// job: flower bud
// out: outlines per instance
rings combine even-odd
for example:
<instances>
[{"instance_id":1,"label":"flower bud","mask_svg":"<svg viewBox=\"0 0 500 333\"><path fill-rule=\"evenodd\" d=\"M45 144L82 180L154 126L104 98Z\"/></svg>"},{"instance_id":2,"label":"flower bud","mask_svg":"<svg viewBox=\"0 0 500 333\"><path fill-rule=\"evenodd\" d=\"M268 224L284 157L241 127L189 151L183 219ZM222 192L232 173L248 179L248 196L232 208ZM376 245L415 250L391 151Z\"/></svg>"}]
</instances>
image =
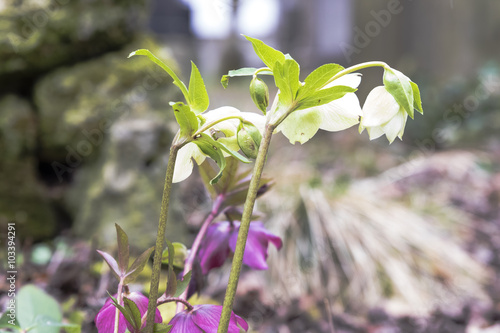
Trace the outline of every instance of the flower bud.
<instances>
[{"instance_id":1,"label":"flower bud","mask_svg":"<svg viewBox=\"0 0 500 333\"><path fill-rule=\"evenodd\" d=\"M238 144L245 155L250 158L255 159L257 156L258 151L262 137L260 132L252 123L243 122L238 132L237 137Z\"/></svg>"},{"instance_id":2,"label":"flower bud","mask_svg":"<svg viewBox=\"0 0 500 333\"><path fill-rule=\"evenodd\" d=\"M250 84L250 94L252 99L258 108L265 114L269 103L269 91L267 85L260 78L254 77Z\"/></svg>"}]
</instances>

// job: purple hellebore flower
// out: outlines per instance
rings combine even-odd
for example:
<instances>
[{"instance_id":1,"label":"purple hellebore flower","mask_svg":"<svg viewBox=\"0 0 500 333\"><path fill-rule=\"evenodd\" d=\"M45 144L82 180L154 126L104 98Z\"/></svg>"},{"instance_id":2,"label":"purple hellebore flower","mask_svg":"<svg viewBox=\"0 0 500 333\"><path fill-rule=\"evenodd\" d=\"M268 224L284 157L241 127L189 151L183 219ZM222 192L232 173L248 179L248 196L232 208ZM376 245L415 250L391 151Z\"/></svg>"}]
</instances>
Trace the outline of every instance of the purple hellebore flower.
<instances>
[{"instance_id":1,"label":"purple hellebore flower","mask_svg":"<svg viewBox=\"0 0 500 333\"><path fill-rule=\"evenodd\" d=\"M95 318L95 322L99 333L113 333L114 331L115 318L116 308L113 304L111 298L108 298L104 305L98 313ZM132 292L128 294L123 295L128 298L134 302L137 306L142 316L147 311L148 303L148 298L140 293L136 292ZM128 327L131 332L133 328L125 319L122 313L119 313L119 322L118 333L124 333ZM155 323L161 323L162 319L161 315L158 309L156 309L155 319ZM116 298L116 295L112 296Z\"/></svg>"},{"instance_id":2,"label":"purple hellebore flower","mask_svg":"<svg viewBox=\"0 0 500 333\"><path fill-rule=\"evenodd\" d=\"M231 252L235 251L240 222L229 222L226 221L217 223L211 225L208 229L199 251L200 262L203 274L206 274L210 269L222 266L224 262ZM281 238L273 234L266 230L262 222L261 221L251 222L244 254L243 263L252 268L260 270L264 270L268 268L266 261L268 254L268 246L269 242L273 243L279 251L282 246Z\"/></svg>"},{"instance_id":3,"label":"purple hellebore flower","mask_svg":"<svg viewBox=\"0 0 500 333\"><path fill-rule=\"evenodd\" d=\"M190 310L186 310L175 315L168 324L173 326L169 332L170 333L183 333L187 332L192 333L213 333L217 332L222 310L222 306L218 305L209 305L205 304L203 305L196 305ZM240 329L238 325L246 331L248 330L248 325L244 319L232 313L231 316L227 333L239 333Z\"/></svg>"}]
</instances>

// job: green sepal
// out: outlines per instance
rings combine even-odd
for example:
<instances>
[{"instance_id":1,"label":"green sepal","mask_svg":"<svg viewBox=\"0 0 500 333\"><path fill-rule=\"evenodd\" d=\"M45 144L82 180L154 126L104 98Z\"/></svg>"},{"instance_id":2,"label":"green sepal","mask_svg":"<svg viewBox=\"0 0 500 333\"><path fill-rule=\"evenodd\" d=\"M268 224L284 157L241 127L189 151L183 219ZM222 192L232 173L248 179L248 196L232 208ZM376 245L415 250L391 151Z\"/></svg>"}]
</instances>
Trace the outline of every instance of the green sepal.
<instances>
[{"instance_id":1,"label":"green sepal","mask_svg":"<svg viewBox=\"0 0 500 333\"><path fill-rule=\"evenodd\" d=\"M209 103L209 97L202 76L194 62L191 62L191 74L189 84L189 104L192 111L196 114L202 113L208 109Z\"/></svg>"},{"instance_id":2,"label":"green sepal","mask_svg":"<svg viewBox=\"0 0 500 333\"><path fill-rule=\"evenodd\" d=\"M125 296L123 298L124 303L124 307L130 314L131 319L133 320L128 322L137 330L140 330L141 326L141 315L140 310L139 310L137 305L131 300Z\"/></svg>"},{"instance_id":3,"label":"green sepal","mask_svg":"<svg viewBox=\"0 0 500 333\"><path fill-rule=\"evenodd\" d=\"M215 200L218 195L226 193L233 184L238 171L239 161L232 156L225 157L226 163L225 171L222 176L216 184L211 185L210 183L211 179L215 178L218 172L213 165L213 164L206 160L199 166L200 175L203 181L213 200Z\"/></svg>"},{"instance_id":4,"label":"green sepal","mask_svg":"<svg viewBox=\"0 0 500 333\"><path fill-rule=\"evenodd\" d=\"M398 103L408 114L413 120L414 117L414 100L413 95L414 95L410 79L401 72L396 70L386 66L383 79L384 85L386 89L395 99Z\"/></svg>"},{"instance_id":5,"label":"green sepal","mask_svg":"<svg viewBox=\"0 0 500 333\"><path fill-rule=\"evenodd\" d=\"M329 81L332 77L344 69L341 65L330 63L321 66L317 68L306 77L304 81L304 85L299 88L298 98L303 97L301 96L307 97L308 93L313 91L322 89Z\"/></svg>"},{"instance_id":6,"label":"green sepal","mask_svg":"<svg viewBox=\"0 0 500 333\"><path fill-rule=\"evenodd\" d=\"M137 257L130 267L125 275L124 284L127 284L133 282L139 275L143 270L152 253L154 249L154 246L148 249L142 253L139 257Z\"/></svg>"},{"instance_id":7,"label":"green sepal","mask_svg":"<svg viewBox=\"0 0 500 333\"><path fill-rule=\"evenodd\" d=\"M173 70L154 55L150 51L146 49L140 49L130 53L128 57L129 58L136 55L142 55L146 56L155 63L167 72L172 78L175 85L179 87L189 105L190 103L190 99L189 94L187 88L184 83L180 80Z\"/></svg>"},{"instance_id":8,"label":"green sepal","mask_svg":"<svg viewBox=\"0 0 500 333\"><path fill-rule=\"evenodd\" d=\"M251 162L246 158L237 152L228 149L225 145L218 142L208 135L204 133L200 133L192 142L197 144L200 149L203 153L211 158L216 162L220 169L218 173L210 182L211 185L215 184L220 178L226 165L226 162L224 156L223 151L227 153L236 158L242 162L247 163Z\"/></svg>"},{"instance_id":9,"label":"green sepal","mask_svg":"<svg viewBox=\"0 0 500 333\"><path fill-rule=\"evenodd\" d=\"M219 167L219 171L217 175L210 181L211 186L212 185L218 182L222 175L226 164L226 162L222 151L215 140L208 135L203 133L198 137L193 142L198 145L198 146L203 153L208 156L213 160L214 160Z\"/></svg>"},{"instance_id":10,"label":"green sepal","mask_svg":"<svg viewBox=\"0 0 500 333\"><path fill-rule=\"evenodd\" d=\"M189 106L181 102L175 103L170 103L173 109L176 120L180 127L180 138L190 138L192 134L196 132L199 127L198 118L194 112L193 112Z\"/></svg>"},{"instance_id":11,"label":"green sepal","mask_svg":"<svg viewBox=\"0 0 500 333\"><path fill-rule=\"evenodd\" d=\"M255 52L259 57L266 65L268 67L274 72L275 64L277 63L284 64L286 59L285 55L281 52L267 45L260 40L243 35L245 38L252 43Z\"/></svg>"},{"instance_id":12,"label":"green sepal","mask_svg":"<svg viewBox=\"0 0 500 333\"><path fill-rule=\"evenodd\" d=\"M185 275L184 275L183 279L179 281L177 281L177 289L174 295L174 297L178 297L188 288L189 284L190 284L192 271L190 271Z\"/></svg>"},{"instance_id":13,"label":"green sepal","mask_svg":"<svg viewBox=\"0 0 500 333\"><path fill-rule=\"evenodd\" d=\"M184 264L187 257L187 249L185 245L181 243L177 242L173 242L172 244L174 248L174 252L173 263L174 268L182 269L184 268ZM169 252L168 247L163 251L162 256L162 263L165 264L169 264Z\"/></svg>"},{"instance_id":14,"label":"green sepal","mask_svg":"<svg viewBox=\"0 0 500 333\"><path fill-rule=\"evenodd\" d=\"M121 276L127 272L129 261L129 244L127 235L119 225L115 223L116 233L117 233L118 253L118 266L120 270Z\"/></svg>"},{"instance_id":15,"label":"green sepal","mask_svg":"<svg viewBox=\"0 0 500 333\"><path fill-rule=\"evenodd\" d=\"M173 269L173 259L175 255L175 249L172 243L168 240L166 240L167 247L168 251L168 277L166 289L165 294L168 296L174 295L177 288L177 280L176 275Z\"/></svg>"},{"instance_id":16,"label":"green sepal","mask_svg":"<svg viewBox=\"0 0 500 333\"><path fill-rule=\"evenodd\" d=\"M221 81L222 86L226 89L228 85L228 81L230 77L247 76L252 76L257 72L258 68L248 67L244 67L246 68L242 68L235 70L230 70L227 74L222 76ZM259 75L273 75L272 71L268 70L263 70L258 72Z\"/></svg>"},{"instance_id":17,"label":"green sepal","mask_svg":"<svg viewBox=\"0 0 500 333\"><path fill-rule=\"evenodd\" d=\"M347 86L343 86L339 85L324 89L318 90L310 94L306 97L300 100L297 107L295 111L308 108L315 107L326 104L332 101L340 98L344 96L345 94L357 91L358 89Z\"/></svg>"},{"instance_id":18,"label":"green sepal","mask_svg":"<svg viewBox=\"0 0 500 333\"><path fill-rule=\"evenodd\" d=\"M417 84L411 81L410 80L411 87L412 87L414 103L414 108L419 112L423 115L423 111L421 99L420 92Z\"/></svg>"}]
</instances>

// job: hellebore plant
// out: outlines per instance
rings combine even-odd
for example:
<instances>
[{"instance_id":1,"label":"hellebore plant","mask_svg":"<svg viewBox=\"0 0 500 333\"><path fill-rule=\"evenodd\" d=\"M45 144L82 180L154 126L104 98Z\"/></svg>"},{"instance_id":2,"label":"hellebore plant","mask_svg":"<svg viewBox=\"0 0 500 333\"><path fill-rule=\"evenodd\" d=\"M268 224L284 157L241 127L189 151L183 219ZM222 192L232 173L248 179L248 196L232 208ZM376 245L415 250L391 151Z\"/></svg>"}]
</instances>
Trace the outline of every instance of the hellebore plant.
<instances>
[{"instance_id":1,"label":"hellebore plant","mask_svg":"<svg viewBox=\"0 0 500 333\"><path fill-rule=\"evenodd\" d=\"M300 81L300 65L292 58L254 38L246 37L266 67L259 68L244 68L231 71L220 80L225 89L231 77L250 76L250 97L262 114L241 111L228 106L208 111L209 99L202 77L196 66L192 62L189 86L185 85L171 69L146 49L134 51L130 56L145 55L168 73L184 95L185 101L169 103L180 128L171 144L161 207L147 310L145 310L145 297L136 293L128 293L126 285L134 280L147 262L154 248L145 251L129 268L128 261L128 237L117 225L118 245L118 261L105 252L100 252L119 282L117 295L109 299L95 318L99 332L108 332L112 326L115 332L121 332L126 326L130 332L237 332L248 329L247 323L232 311L233 304L242 264L254 269L267 269L268 246L270 242L279 250L282 245L281 239L269 232L254 211L255 200L271 188L272 182L262 175L273 133L281 132L293 144L297 142L306 143L320 130L339 131L359 124L360 133L366 128L372 140L385 134L389 142L402 137L408 115L414 118L414 109L423 114L418 86L405 75L382 62L368 62L345 68L337 64L324 64ZM213 203L211 211L203 222L190 250L180 243L165 243L167 217L172 183L179 182L191 175L195 161ZM191 305L188 301L189 295L200 290L204 274L222 265L233 252L232 266L223 306L209 305ZM383 86L374 88L367 98L362 109L355 93L361 82L361 74L356 72L369 67L380 67L384 69ZM177 313L168 324L160 323L156 306L167 302L177 302ZM258 75L272 75L278 91L270 108L268 87ZM168 280L165 293L158 295L161 263L168 265ZM252 173L238 170L239 162L250 163L250 159L256 159ZM221 214L225 215L224 221L214 222Z\"/></svg>"}]
</instances>

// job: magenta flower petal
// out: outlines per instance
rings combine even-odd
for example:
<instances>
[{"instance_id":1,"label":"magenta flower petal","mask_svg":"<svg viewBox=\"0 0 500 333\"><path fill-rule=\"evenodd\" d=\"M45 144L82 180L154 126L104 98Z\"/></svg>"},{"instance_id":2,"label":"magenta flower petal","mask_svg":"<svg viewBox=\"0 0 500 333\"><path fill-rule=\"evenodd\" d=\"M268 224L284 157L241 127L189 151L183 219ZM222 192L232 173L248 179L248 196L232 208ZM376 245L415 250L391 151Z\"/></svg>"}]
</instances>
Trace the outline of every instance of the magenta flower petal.
<instances>
[{"instance_id":1,"label":"magenta flower petal","mask_svg":"<svg viewBox=\"0 0 500 333\"><path fill-rule=\"evenodd\" d=\"M266 230L262 222L257 221L255 222L251 222L244 254L243 263L252 268L262 270L269 269L266 260L268 256L268 245L270 241L276 246L278 250L282 247L282 242L280 238ZM237 240L237 231L231 235L229 242L230 247L233 252L235 251ZM238 231L239 229L239 223L238 225Z\"/></svg>"},{"instance_id":2,"label":"magenta flower petal","mask_svg":"<svg viewBox=\"0 0 500 333\"><path fill-rule=\"evenodd\" d=\"M199 333L197 332L204 333L193 321L191 317L191 313L184 311L177 314L173 317L169 323L172 326L169 333L182 333L186 332Z\"/></svg>"},{"instance_id":3,"label":"magenta flower petal","mask_svg":"<svg viewBox=\"0 0 500 333\"><path fill-rule=\"evenodd\" d=\"M222 306L214 305L196 305L192 310L179 313L170 321L169 325L173 325L169 333L182 333L180 332L201 333L213 333L217 332L222 310ZM228 329L228 333L239 333L240 331L238 324L246 331L248 328L248 323L240 317L232 313L231 316Z\"/></svg>"},{"instance_id":4,"label":"magenta flower petal","mask_svg":"<svg viewBox=\"0 0 500 333\"><path fill-rule=\"evenodd\" d=\"M230 233L232 228L229 222L223 222L214 224L209 227L200 247L199 252L200 262L203 274L207 274L210 269L219 267L223 265L230 252L228 244Z\"/></svg>"},{"instance_id":5,"label":"magenta flower petal","mask_svg":"<svg viewBox=\"0 0 500 333\"><path fill-rule=\"evenodd\" d=\"M104 305L98 313L95 318L95 322L99 333L110 333L114 332L114 328L116 308L113 304L111 298L106 300ZM136 292L132 292L127 295L124 294L124 296L132 300L138 307L142 316L146 312L148 303L148 298L140 293ZM127 329L132 332L132 326L124 317L120 312L119 318L119 322L118 333L124 333ZM156 308L155 319L155 323L162 323L162 318L159 310Z\"/></svg>"},{"instance_id":6,"label":"magenta flower petal","mask_svg":"<svg viewBox=\"0 0 500 333\"><path fill-rule=\"evenodd\" d=\"M99 333L103 333L114 332L115 318L116 308L113 304L110 298L106 300L104 305L97 314L95 318L95 322ZM126 325L126 321L123 315L120 312L119 318L119 322L118 333L124 333L127 329Z\"/></svg>"}]
</instances>

